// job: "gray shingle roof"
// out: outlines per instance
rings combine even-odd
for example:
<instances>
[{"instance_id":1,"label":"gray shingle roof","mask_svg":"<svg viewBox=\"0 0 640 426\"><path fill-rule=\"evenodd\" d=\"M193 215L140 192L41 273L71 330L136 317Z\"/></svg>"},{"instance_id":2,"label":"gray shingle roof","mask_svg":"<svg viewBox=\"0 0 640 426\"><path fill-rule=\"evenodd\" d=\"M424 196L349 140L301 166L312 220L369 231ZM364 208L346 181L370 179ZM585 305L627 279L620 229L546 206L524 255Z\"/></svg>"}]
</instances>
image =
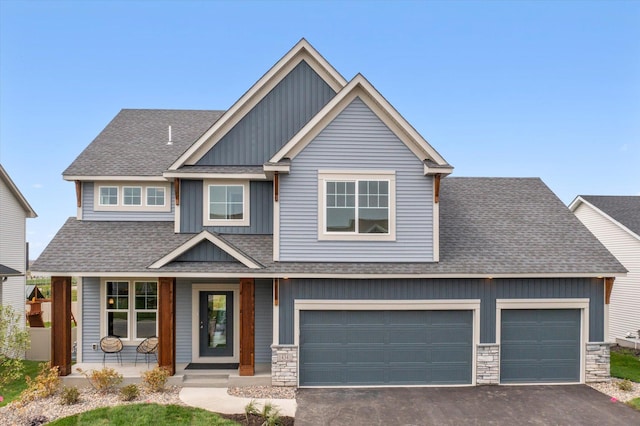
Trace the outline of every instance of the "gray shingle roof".
<instances>
[{"instance_id":1,"label":"gray shingle roof","mask_svg":"<svg viewBox=\"0 0 640 426\"><path fill-rule=\"evenodd\" d=\"M580 222L540 179L482 178L448 178L442 180L440 204L440 263L340 263L272 262L272 235L223 235L224 239L265 266L264 270L249 269L240 263L222 262L174 262L156 271L164 273L229 273L262 274L269 276L304 274L457 274L461 275L558 274L610 274L627 272L624 268ZM195 234L175 234L171 222L87 222L70 218L34 264L31 270L45 272L154 272L146 267L192 238Z\"/></svg>"},{"instance_id":2,"label":"gray shingle roof","mask_svg":"<svg viewBox=\"0 0 640 426\"><path fill-rule=\"evenodd\" d=\"M583 195L579 197L592 204L639 236L640 236L640 196L601 196Z\"/></svg>"},{"instance_id":3,"label":"gray shingle roof","mask_svg":"<svg viewBox=\"0 0 640 426\"><path fill-rule=\"evenodd\" d=\"M19 276L25 275L23 273L7 266L0 264L0 277ZM1 285L1 280L0 283Z\"/></svg>"},{"instance_id":4,"label":"gray shingle roof","mask_svg":"<svg viewBox=\"0 0 640 426\"><path fill-rule=\"evenodd\" d=\"M123 109L116 116L82 153L74 161L62 174L68 176L159 176L185 151L221 116L224 111L202 110L167 110ZM168 145L168 128L172 125L172 145Z\"/></svg>"}]
</instances>

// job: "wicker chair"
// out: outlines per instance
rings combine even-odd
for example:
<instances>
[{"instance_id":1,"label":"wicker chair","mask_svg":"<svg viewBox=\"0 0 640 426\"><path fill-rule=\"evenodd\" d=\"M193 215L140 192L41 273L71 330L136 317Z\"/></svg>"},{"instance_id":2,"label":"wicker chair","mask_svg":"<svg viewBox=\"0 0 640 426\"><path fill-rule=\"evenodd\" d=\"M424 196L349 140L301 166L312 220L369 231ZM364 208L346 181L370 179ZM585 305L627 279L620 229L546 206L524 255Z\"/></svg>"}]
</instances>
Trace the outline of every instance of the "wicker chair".
<instances>
[{"instance_id":1,"label":"wicker chair","mask_svg":"<svg viewBox=\"0 0 640 426\"><path fill-rule=\"evenodd\" d=\"M115 354L117 360L122 366L121 352L123 348L123 343L119 337L110 335L110 336L103 337L100 341L100 347L103 352L103 365L105 364L106 354Z\"/></svg>"},{"instance_id":2,"label":"wicker chair","mask_svg":"<svg viewBox=\"0 0 640 426\"><path fill-rule=\"evenodd\" d=\"M134 365L137 365L137 360L138 354L144 354L148 367L150 357L153 353L156 359L156 363L158 361L157 354L158 341L158 337L153 336L146 339L140 343L136 349L136 357Z\"/></svg>"}]
</instances>

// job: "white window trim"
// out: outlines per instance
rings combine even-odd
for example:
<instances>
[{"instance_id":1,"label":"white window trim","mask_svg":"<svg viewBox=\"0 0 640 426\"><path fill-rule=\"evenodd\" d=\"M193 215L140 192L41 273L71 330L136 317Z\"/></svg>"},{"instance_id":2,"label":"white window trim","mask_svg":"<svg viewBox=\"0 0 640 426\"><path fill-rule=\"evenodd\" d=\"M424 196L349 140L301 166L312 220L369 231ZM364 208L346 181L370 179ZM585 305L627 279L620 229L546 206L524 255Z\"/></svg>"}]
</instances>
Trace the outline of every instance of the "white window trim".
<instances>
[{"instance_id":1,"label":"white window trim","mask_svg":"<svg viewBox=\"0 0 640 426\"><path fill-rule=\"evenodd\" d=\"M121 338L124 346L135 346L145 339L134 337L136 335L135 316L136 312L151 312L154 310L135 310L135 282L155 282L158 286L158 309L155 310L156 314L156 335L158 335L159 311L159 285L158 280L141 278L127 278L116 277L112 278L103 278L100 282L100 338L107 336L107 297L106 292L107 282L127 282L129 289L129 305L127 319L127 324L128 338Z\"/></svg>"},{"instance_id":2,"label":"white window trim","mask_svg":"<svg viewBox=\"0 0 640 426\"><path fill-rule=\"evenodd\" d=\"M245 180L204 180L203 185L203 226L250 226L250 182ZM235 219L219 219L213 220L209 219L209 193L210 195L209 186L243 186L243 219L239 220Z\"/></svg>"},{"instance_id":3,"label":"white window trim","mask_svg":"<svg viewBox=\"0 0 640 426\"><path fill-rule=\"evenodd\" d=\"M565 299L559 298L554 299L496 299L496 343L500 348L501 344L501 318L502 310L515 309L580 309L581 313L581 328L580 333L581 337L580 348L580 374L579 383L585 383L586 344L589 342L589 304L590 302L588 298L569 298ZM507 384L499 383L503 385L563 385L568 383L552 383L519 383ZM500 371L498 372L498 377L500 377ZM497 368L500 370L500 364Z\"/></svg>"},{"instance_id":4,"label":"white window trim","mask_svg":"<svg viewBox=\"0 0 640 426\"><path fill-rule=\"evenodd\" d=\"M119 204L120 191L118 185L94 185L94 198L96 202L96 205L102 208L118 208ZM116 204L101 204L101 188L116 188Z\"/></svg>"},{"instance_id":5,"label":"white window trim","mask_svg":"<svg viewBox=\"0 0 640 426\"><path fill-rule=\"evenodd\" d=\"M146 186L144 189L144 203L145 207L150 208L158 208L165 207L167 204L167 188L164 186ZM148 204L148 191L151 189L162 189L164 193L163 200L163 204L161 205L152 205Z\"/></svg>"},{"instance_id":6,"label":"white window trim","mask_svg":"<svg viewBox=\"0 0 640 426\"><path fill-rule=\"evenodd\" d=\"M100 182L100 185L96 182L94 185L94 211L108 211L131 212L141 211L148 212L171 212L171 203L168 201L171 196L171 187L170 183L150 182L146 185L139 182ZM163 188L165 192L165 201L164 205L160 206L147 205L146 200L147 188ZM115 187L118 192L118 200L116 205L106 205L100 204L100 188L104 187ZM141 204L133 205L124 205L124 188L141 188Z\"/></svg>"},{"instance_id":7,"label":"white window trim","mask_svg":"<svg viewBox=\"0 0 640 426\"><path fill-rule=\"evenodd\" d=\"M348 241L352 240L365 241L396 241L396 180L395 171L385 170L359 170L355 171L337 170L318 170L318 240L344 240ZM388 207L389 215L389 232L386 234L348 233L326 232L326 181L357 181L359 180L384 180L389 182L389 193ZM356 194L356 210L357 208L357 202L358 194Z\"/></svg>"},{"instance_id":8,"label":"white window trim","mask_svg":"<svg viewBox=\"0 0 640 426\"><path fill-rule=\"evenodd\" d=\"M126 208L137 207L141 207L143 204L142 199L144 191L142 186L130 185L123 185L122 188L121 195L122 199L121 201L121 205ZM140 189L140 203L138 204L126 204L125 201L125 189Z\"/></svg>"}]
</instances>

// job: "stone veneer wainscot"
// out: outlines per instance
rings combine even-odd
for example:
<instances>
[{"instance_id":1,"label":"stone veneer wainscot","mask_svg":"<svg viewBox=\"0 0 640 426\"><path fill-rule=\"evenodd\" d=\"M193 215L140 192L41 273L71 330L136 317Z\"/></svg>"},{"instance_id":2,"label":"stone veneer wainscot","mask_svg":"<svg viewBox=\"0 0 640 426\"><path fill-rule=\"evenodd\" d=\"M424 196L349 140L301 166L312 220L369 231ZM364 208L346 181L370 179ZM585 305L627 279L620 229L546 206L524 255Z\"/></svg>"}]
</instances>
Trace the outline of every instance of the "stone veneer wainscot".
<instances>
[{"instance_id":1,"label":"stone veneer wainscot","mask_svg":"<svg viewBox=\"0 0 640 426\"><path fill-rule=\"evenodd\" d=\"M298 347L294 345L272 345L272 364L271 368L272 382L272 386L297 386L298 351Z\"/></svg>"}]
</instances>

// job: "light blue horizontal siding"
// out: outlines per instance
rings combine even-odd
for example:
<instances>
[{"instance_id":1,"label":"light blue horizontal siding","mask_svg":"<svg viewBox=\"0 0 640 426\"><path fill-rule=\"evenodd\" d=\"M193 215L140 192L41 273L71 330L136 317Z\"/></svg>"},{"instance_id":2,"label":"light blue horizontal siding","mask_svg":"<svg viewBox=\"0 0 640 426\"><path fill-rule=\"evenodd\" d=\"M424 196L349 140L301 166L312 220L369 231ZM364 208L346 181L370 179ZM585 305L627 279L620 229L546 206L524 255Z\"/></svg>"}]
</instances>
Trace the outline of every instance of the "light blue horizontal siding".
<instances>
[{"instance_id":1,"label":"light blue horizontal siding","mask_svg":"<svg viewBox=\"0 0 640 426\"><path fill-rule=\"evenodd\" d=\"M427 262L433 260L433 186L431 177L425 177L423 164L360 99L356 99L293 160L290 175L281 175L280 202L280 261ZM388 170L396 172L396 241L318 241L318 170Z\"/></svg>"},{"instance_id":2,"label":"light blue horizontal siding","mask_svg":"<svg viewBox=\"0 0 640 426\"><path fill-rule=\"evenodd\" d=\"M181 363L187 363L192 361L192 291L191 282L180 279L176 281L176 362Z\"/></svg>"},{"instance_id":3,"label":"light blue horizontal siding","mask_svg":"<svg viewBox=\"0 0 640 426\"><path fill-rule=\"evenodd\" d=\"M601 279L591 278L558 278L554 279L431 279L375 280L290 279L280 281L280 344L293 344L293 315L294 299L361 300L400 300L477 299L481 300L480 319L480 343L494 343L496 338L496 299L559 298L589 298L589 341L604 341L604 287Z\"/></svg>"},{"instance_id":4,"label":"light blue horizontal siding","mask_svg":"<svg viewBox=\"0 0 640 426\"><path fill-rule=\"evenodd\" d=\"M198 233L205 229L211 232L234 234L271 234L273 227L273 184L269 181L250 181L250 226L229 226L203 227L203 180L181 180L181 199L180 228L182 233Z\"/></svg>"},{"instance_id":5,"label":"light blue horizontal siding","mask_svg":"<svg viewBox=\"0 0 640 426\"><path fill-rule=\"evenodd\" d=\"M94 211L94 182L83 182L82 187L82 219L94 221L173 221L175 216L175 202L173 192L173 187L171 187L169 196L171 204L171 210L167 212L155 212L133 211L129 212L117 211Z\"/></svg>"},{"instance_id":6,"label":"light blue horizontal siding","mask_svg":"<svg viewBox=\"0 0 640 426\"><path fill-rule=\"evenodd\" d=\"M92 344L99 344L101 336L100 333L100 282L99 278L93 277L83 277L81 283L82 287L81 294L81 299L82 303L80 323L82 327L82 362L102 362L102 353L98 348L98 351L93 351Z\"/></svg>"},{"instance_id":7,"label":"light blue horizontal siding","mask_svg":"<svg viewBox=\"0 0 640 426\"><path fill-rule=\"evenodd\" d=\"M327 83L303 60L279 83L205 155L198 161L197 165L262 165L267 161L294 135L336 94Z\"/></svg>"}]
</instances>

